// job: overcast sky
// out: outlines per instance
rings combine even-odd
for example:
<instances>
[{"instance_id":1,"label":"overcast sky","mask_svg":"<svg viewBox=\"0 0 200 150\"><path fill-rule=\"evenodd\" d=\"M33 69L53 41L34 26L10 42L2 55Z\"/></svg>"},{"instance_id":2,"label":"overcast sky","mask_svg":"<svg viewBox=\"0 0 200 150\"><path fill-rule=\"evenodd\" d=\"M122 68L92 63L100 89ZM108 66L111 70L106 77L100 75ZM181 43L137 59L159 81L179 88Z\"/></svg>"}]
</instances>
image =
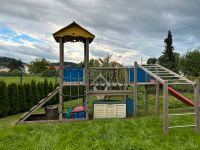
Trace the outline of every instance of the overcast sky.
<instances>
[{"instance_id":1,"label":"overcast sky","mask_svg":"<svg viewBox=\"0 0 200 150\"><path fill-rule=\"evenodd\" d=\"M125 65L132 65L136 61L140 61L141 56L145 60L151 57L158 57L164 49L164 39L166 38L169 28L172 32L175 51L181 54L185 53L189 49L194 49L200 47L200 0L128 0L41 0L1 0L0 9L0 56L6 56L21 59L27 63L36 58L37 57L44 57L51 61L58 61L58 45L53 39L52 34L61 28L75 21L88 30L96 36L94 40L90 45L90 57L95 58L103 57L109 53L113 55L113 59ZM65 43L65 61L80 62L83 58L83 43Z\"/></svg>"}]
</instances>

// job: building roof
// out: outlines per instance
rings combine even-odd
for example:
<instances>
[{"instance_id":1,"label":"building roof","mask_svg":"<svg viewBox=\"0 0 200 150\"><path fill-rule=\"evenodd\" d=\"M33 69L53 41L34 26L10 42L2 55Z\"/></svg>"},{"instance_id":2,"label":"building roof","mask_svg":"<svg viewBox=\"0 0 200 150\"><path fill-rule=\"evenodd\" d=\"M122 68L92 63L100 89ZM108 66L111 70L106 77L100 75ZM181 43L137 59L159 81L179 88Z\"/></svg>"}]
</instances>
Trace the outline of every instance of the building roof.
<instances>
[{"instance_id":1,"label":"building roof","mask_svg":"<svg viewBox=\"0 0 200 150\"><path fill-rule=\"evenodd\" d=\"M53 34L53 36L57 43L58 41L59 43L59 39L61 36L64 40L64 42L83 42L86 40L84 39L89 39L89 43L91 43L95 37L95 35L94 35L85 29L75 22L72 22L72 23L65 27L59 30Z\"/></svg>"}]
</instances>

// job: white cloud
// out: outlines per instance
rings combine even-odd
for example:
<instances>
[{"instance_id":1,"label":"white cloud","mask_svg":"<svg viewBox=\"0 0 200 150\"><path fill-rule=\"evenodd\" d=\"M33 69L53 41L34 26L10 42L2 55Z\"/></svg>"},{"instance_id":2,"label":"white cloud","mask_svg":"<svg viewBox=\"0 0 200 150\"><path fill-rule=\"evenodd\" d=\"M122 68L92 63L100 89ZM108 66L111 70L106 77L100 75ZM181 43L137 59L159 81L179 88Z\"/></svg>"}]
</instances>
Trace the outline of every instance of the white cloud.
<instances>
[{"instance_id":1,"label":"white cloud","mask_svg":"<svg viewBox=\"0 0 200 150\"><path fill-rule=\"evenodd\" d=\"M16 57L19 57L26 61L30 61L32 58L39 57L45 57L50 60L58 60L59 46L54 40L51 34L75 20L87 29L96 35L96 37L90 47L90 56L96 58L104 56L108 53L113 54L113 59L125 64L133 64L134 60L140 61L140 57L144 57L145 61L149 57L159 57L164 48L163 40L167 35L167 31L171 28L174 39L174 46L178 52L182 53L186 52L188 48L194 48L199 47L200 29L199 31L200 22L199 20L200 16L199 9L200 1L194 0L191 2L187 0L180 0L174 1L168 0L164 1L156 0L149 1L143 0L124 1L118 0L113 1L97 0L89 0L85 1L77 0L47 0L43 1L35 0L18 0L20 1L11 0L9 1L2 1L0 7L0 28L5 27L10 28L15 31L17 35L25 34L42 42L40 43L31 42L22 39L20 43L7 39L0 34L0 55L8 56L14 53ZM83 43L67 43L65 46L65 60L68 61L79 62L83 60Z\"/></svg>"}]
</instances>

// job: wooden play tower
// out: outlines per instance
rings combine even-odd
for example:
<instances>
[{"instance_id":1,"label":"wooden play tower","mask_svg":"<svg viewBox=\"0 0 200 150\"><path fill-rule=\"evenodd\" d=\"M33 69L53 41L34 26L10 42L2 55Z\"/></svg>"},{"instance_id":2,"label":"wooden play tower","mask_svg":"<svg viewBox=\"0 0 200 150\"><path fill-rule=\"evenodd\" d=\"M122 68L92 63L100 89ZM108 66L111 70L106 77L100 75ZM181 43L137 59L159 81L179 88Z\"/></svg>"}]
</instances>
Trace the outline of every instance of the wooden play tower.
<instances>
[{"instance_id":1,"label":"wooden play tower","mask_svg":"<svg viewBox=\"0 0 200 150\"><path fill-rule=\"evenodd\" d=\"M105 100L105 97L118 96L122 97L125 102L129 96L132 97L132 103L127 105L132 105L133 109L131 116L138 117L138 105L137 107L138 99L138 86L144 86L144 111L147 112L148 98L148 86L155 86L156 88L155 98L156 104L156 114L159 115L159 99L160 87L163 87L163 131L166 135L171 128L194 127L196 131L199 131L199 83L198 79L193 82L186 78L158 64L150 64L144 65L134 62L134 66L126 67L95 67L89 66L89 45L95 37L94 35L79 25L75 22L73 22L65 27L54 33L53 36L56 42L59 43L59 53L60 71L59 75L60 77L59 86L52 92L47 95L48 96L37 103L36 105L27 112L19 119L18 123L49 122L66 121L70 121L70 119L65 118L63 91L64 86L84 86L84 104L86 111L86 116L83 120L89 119L88 108L88 103L90 96L98 96ZM82 42L84 45L84 66L82 69L78 69L75 74L71 75L71 72L69 76L70 69L65 69L64 62L64 44L68 42ZM57 118L53 120L49 120L45 118L45 114L35 115L33 114L36 110L40 108L52 98L57 94L59 94L58 114ZM169 114L168 94L169 93L187 105L193 107L193 112L178 114ZM176 116L182 116L185 115L192 115L195 119L194 124L185 125L169 126L169 117ZM191 85L194 89L194 101L191 100L183 96L183 95L172 88L172 85ZM75 75L77 79L73 79ZM100 78L101 82L97 82Z\"/></svg>"},{"instance_id":2,"label":"wooden play tower","mask_svg":"<svg viewBox=\"0 0 200 150\"><path fill-rule=\"evenodd\" d=\"M62 120L63 118L63 111L64 113L63 106L64 103L63 98L63 93L64 79L63 75L64 53L64 43L69 42L82 42L84 45L84 72L85 82L84 80L85 88L85 100L84 104L86 108L87 111L88 107L89 91L89 45L93 40L95 37L94 35L85 29L83 28L75 22L74 22L69 25L61 29L53 34L53 36L58 44L59 42L60 60L60 74L59 93L59 120ZM68 83L69 84L77 85L76 84L76 83ZM88 114L86 111L86 118L88 118ZM77 83L77 84L81 84L79 83Z\"/></svg>"}]
</instances>

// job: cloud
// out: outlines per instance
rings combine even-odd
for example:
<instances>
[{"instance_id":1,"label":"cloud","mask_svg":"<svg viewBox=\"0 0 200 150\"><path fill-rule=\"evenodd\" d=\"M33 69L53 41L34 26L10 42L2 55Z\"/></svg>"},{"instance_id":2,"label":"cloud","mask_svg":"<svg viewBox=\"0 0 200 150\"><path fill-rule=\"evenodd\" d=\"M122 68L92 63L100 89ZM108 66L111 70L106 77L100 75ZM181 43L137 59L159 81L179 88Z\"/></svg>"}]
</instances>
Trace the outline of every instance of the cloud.
<instances>
[{"instance_id":1,"label":"cloud","mask_svg":"<svg viewBox=\"0 0 200 150\"><path fill-rule=\"evenodd\" d=\"M200 24L200 14L199 10L200 2L199 0L194 0L191 2L187 0L164 0L166 1L154 0L150 1L142 0L123 1L119 0L112 1L100 0L72 0L45 0L41 1L37 0L18 0L20 1L11 0L9 1L2 1L0 7L0 28L6 28L14 32L15 36L9 33L5 33L0 30L0 55L8 55L15 50L16 57L20 57L25 61L24 55L26 55L26 61L34 57L45 57L51 60L58 60L58 45L53 38L51 34L70 23L74 20L87 29L96 35L96 37L90 47L90 56L95 58L102 57L109 53L113 53L113 58L125 64L133 64L134 59L135 60L139 61L140 57L144 57L145 60L150 57L159 57L164 48L164 42L163 42L167 35L169 28L172 32L176 51L182 54L188 50L186 49L200 47L199 41L200 37L200 32L199 28ZM78 62L83 60L83 44L79 43L75 44L68 43L64 45L66 49L65 51L66 61L71 61ZM35 40L29 39L29 37Z\"/></svg>"}]
</instances>

